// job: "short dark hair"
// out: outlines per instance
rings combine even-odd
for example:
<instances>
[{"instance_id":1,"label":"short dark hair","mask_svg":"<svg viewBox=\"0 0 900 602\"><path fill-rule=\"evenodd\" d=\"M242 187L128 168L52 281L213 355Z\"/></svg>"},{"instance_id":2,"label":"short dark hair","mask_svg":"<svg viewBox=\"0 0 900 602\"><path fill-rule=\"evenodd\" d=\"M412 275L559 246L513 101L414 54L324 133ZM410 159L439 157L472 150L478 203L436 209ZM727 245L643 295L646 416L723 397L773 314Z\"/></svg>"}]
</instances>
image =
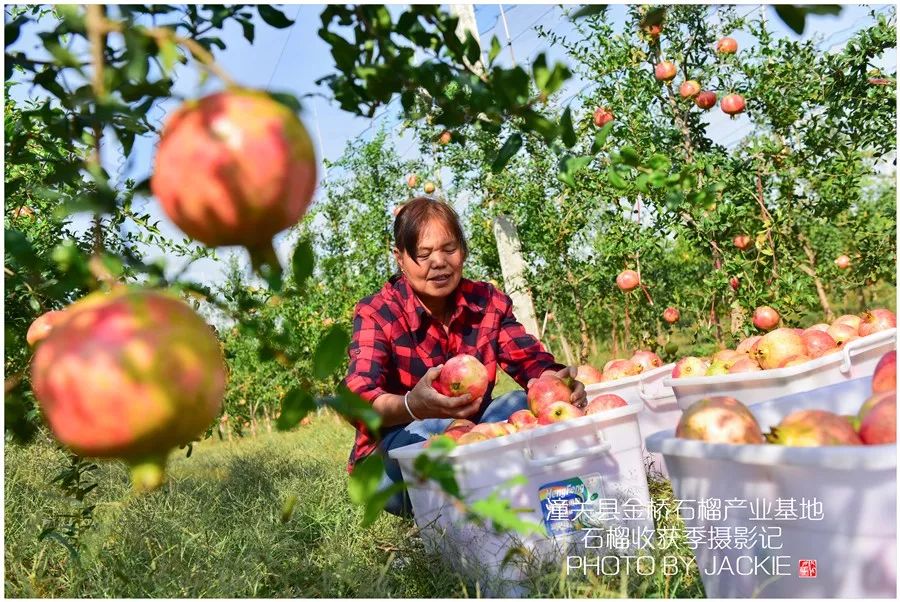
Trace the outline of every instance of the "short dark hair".
<instances>
[{"instance_id":1,"label":"short dark hair","mask_svg":"<svg viewBox=\"0 0 900 602\"><path fill-rule=\"evenodd\" d=\"M404 251L417 263L417 247L422 229L433 217L443 222L449 232L456 240L463 252L464 257L468 257L468 248L459 217L453 207L442 201L427 197L421 196L413 199L404 204L394 220L394 244L397 249Z\"/></svg>"}]
</instances>

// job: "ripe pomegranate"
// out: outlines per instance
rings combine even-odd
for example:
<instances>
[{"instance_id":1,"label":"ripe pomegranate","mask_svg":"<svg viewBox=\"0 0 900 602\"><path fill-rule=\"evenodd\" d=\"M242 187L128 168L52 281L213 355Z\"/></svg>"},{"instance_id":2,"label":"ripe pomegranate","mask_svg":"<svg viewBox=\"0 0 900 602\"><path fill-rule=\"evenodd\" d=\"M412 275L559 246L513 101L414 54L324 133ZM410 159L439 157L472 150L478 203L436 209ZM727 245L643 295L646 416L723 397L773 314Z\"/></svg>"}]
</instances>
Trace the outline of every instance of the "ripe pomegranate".
<instances>
[{"instance_id":1,"label":"ripe pomegranate","mask_svg":"<svg viewBox=\"0 0 900 602\"><path fill-rule=\"evenodd\" d=\"M658 38L661 32L661 24L655 24L644 27L643 30L646 34L653 38Z\"/></svg>"},{"instance_id":2,"label":"ripe pomegranate","mask_svg":"<svg viewBox=\"0 0 900 602\"><path fill-rule=\"evenodd\" d=\"M830 325L825 323L818 323L805 329L804 332L812 331L813 330L818 330L826 333Z\"/></svg>"},{"instance_id":3,"label":"ripe pomegranate","mask_svg":"<svg viewBox=\"0 0 900 602\"><path fill-rule=\"evenodd\" d=\"M526 409L515 411L508 419L509 424L513 425L520 431L535 427L538 425L538 419L530 410Z\"/></svg>"},{"instance_id":4,"label":"ripe pomegranate","mask_svg":"<svg viewBox=\"0 0 900 602\"><path fill-rule=\"evenodd\" d=\"M745 100L740 94L730 94L723 97L723 98L720 104L723 112L732 116L741 113L745 110Z\"/></svg>"},{"instance_id":5,"label":"ripe pomegranate","mask_svg":"<svg viewBox=\"0 0 900 602\"><path fill-rule=\"evenodd\" d=\"M37 399L55 437L79 455L103 458L122 458L130 464L133 484L137 491L154 489L162 483L166 459L171 449L186 444L204 432L221 410L226 381L226 370L221 348L210 326L183 301L168 293L123 287L108 294L94 293L66 308L66 318L56 326L39 347L32 362L32 385Z\"/></svg>"},{"instance_id":6,"label":"ripe pomegranate","mask_svg":"<svg viewBox=\"0 0 900 602\"><path fill-rule=\"evenodd\" d=\"M706 376L716 376L728 374L729 370L724 361L717 360L711 362L704 374Z\"/></svg>"},{"instance_id":7,"label":"ripe pomegranate","mask_svg":"<svg viewBox=\"0 0 900 602\"><path fill-rule=\"evenodd\" d=\"M817 329L813 330L808 329L803 331L800 335L806 345L807 353L810 358L818 358L837 347L837 343L827 332L823 332Z\"/></svg>"},{"instance_id":8,"label":"ripe pomegranate","mask_svg":"<svg viewBox=\"0 0 900 602\"><path fill-rule=\"evenodd\" d=\"M776 310L768 306L760 306L754 311L753 318L753 323L758 329L769 331L776 327L780 320L780 316Z\"/></svg>"},{"instance_id":9,"label":"ripe pomegranate","mask_svg":"<svg viewBox=\"0 0 900 602\"><path fill-rule=\"evenodd\" d=\"M838 268L842 270L849 269L851 262L849 256L845 255L841 255L835 259L835 263Z\"/></svg>"},{"instance_id":10,"label":"ripe pomegranate","mask_svg":"<svg viewBox=\"0 0 900 602\"><path fill-rule=\"evenodd\" d=\"M643 350L639 350L633 354L630 361L642 367L642 371L645 371L662 366L663 362L659 356L651 351Z\"/></svg>"},{"instance_id":11,"label":"ripe pomegranate","mask_svg":"<svg viewBox=\"0 0 900 602\"><path fill-rule=\"evenodd\" d=\"M409 188L414 188L417 186L418 180L418 176L415 174L409 174L406 179L407 184Z\"/></svg>"},{"instance_id":12,"label":"ripe pomegranate","mask_svg":"<svg viewBox=\"0 0 900 602\"><path fill-rule=\"evenodd\" d=\"M890 444L896 442L896 395L886 395L872 406L860 422L859 435L863 443L870 445L879 444Z\"/></svg>"},{"instance_id":13,"label":"ripe pomegranate","mask_svg":"<svg viewBox=\"0 0 900 602\"><path fill-rule=\"evenodd\" d=\"M457 440L457 445L463 445L485 441L486 441L492 438L480 432L469 431L460 436Z\"/></svg>"},{"instance_id":14,"label":"ripe pomegranate","mask_svg":"<svg viewBox=\"0 0 900 602\"><path fill-rule=\"evenodd\" d=\"M528 406L532 413L539 417L544 408L553 402L560 401L570 402L572 394L572 389L567 386L563 381L558 378L550 376L542 376L541 378L533 380L528 388L527 395Z\"/></svg>"},{"instance_id":15,"label":"ripe pomegranate","mask_svg":"<svg viewBox=\"0 0 900 602\"><path fill-rule=\"evenodd\" d=\"M33 209L24 205L17 208L13 213L13 217L17 219L20 218L29 218L30 220L34 220L36 215Z\"/></svg>"},{"instance_id":16,"label":"ripe pomegranate","mask_svg":"<svg viewBox=\"0 0 900 602\"><path fill-rule=\"evenodd\" d=\"M748 355L751 351L753 346L761 339L761 335L755 335L745 339L740 342L736 348L736 352Z\"/></svg>"},{"instance_id":17,"label":"ripe pomegranate","mask_svg":"<svg viewBox=\"0 0 900 602\"><path fill-rule=\"evenodd\" d=\"M747 372L758 371L762 370L754 359L746 356L736 362L729 368L728 373L730 374Z\"/></svg>"},{"instance_id":18,"label":"ripe pomegranate","mask_svg":"<svg viewBox=\"0 0 900 602\"><path fill-rule=\"evenodd\" d=\"M679 89L679 93L682 99L692 98L699 94L701 90L700 84L694 80L685 80L681 85Z\"/></svg>"},{"instance_id":19,"label":"ripe pomegranate","mask_svg":"<svg viewBox=\"0 0 900 602\"><path fill-rule=\"evenodd\" d=\"M751 240L750 236L745 234L741 234L733 237L733 243L735 247L741 250L746 250L750 246Z\"/></svg>"},{"instance_id":20,"label":"ripe pomegranate","mask_svg":"<svg viewBox=\"0 0 900 602\"><path fill-rule=\"evenodd\" d=\"M655 78L660 81L671 81L676 75L676 67L671 61L664 61L656 64L654 71Z\"/></svg>"},{"instance_id":21,"label":"ripe pomegranate","mask_svg":"<svg viewBox=\"0 0 900 602\"><path fill-rule=\"evenodd\" d=\"M37 343L45 339L50 333L54 326L60 322L64 315L63 311L52 310L43 314L34 320L30 326L26 334L26 340L29 347L35 347Z\"/></svg>"},{"instance_id":22,"label":"ripe pomegranate","mask_svg":"<svg viewBox=\"0 0 900 602\"><path fill-rule=\"evenodd\" d=\"M873 374L872 389L875 393L896 390L896 351L892 350L884 355L879 361L876 366Z\"/></svg>"},{"instance_id":23,"label":"ripe pomegranate","mask_svg":"<svg viewBox=\"0 0 900 602\"><path fill-rule=\"evenodd\" d=\"M621 272L616 279L616 283L620 290L627 292L632 290L640 284L640 279L638 273L633 270L628 269Z\"/></svg>"},{"instance_id":24,"label":"ripe pomegranate","mask_svg":"<svg viewBox=\"0 0 900 602\"><path fill-rule=\"evenodd\" d=\"M694 100L696 106L704 110L707 110L711 108L716 104L717 98L717 94L713 91L705 90L697 94Z\"/></svg>"},{"instance_id":25,"label":"ripe pomegranate","mask_svg":"<svg viewBox=\"0 0 900 602\"><path fill-rule=\"evenodd\" d=\"M827 331L827 334L833 338L838 346L838 347L842 347L851 341L859 338L858 334L851 324L845 323L833 323Z\"/></svg>"},{"instance_id":26,"label":"ripe pomegranate","mask_svg":"<svg viewBox=\"0 0 900 602\"><path fill-rule=\"evenodd\" d=\"M620 407L624 407L627 406L627 402L620 396L612 394L604 394L592 399L587 405L584 410L584 415L589 415Z\"/></svg>"},{"instance_id":27,"label":"ripe pomegranate","mask_svg":"<svg viewBox=\"0 0 900 602\"><path fill-rule=\"evenodd\" d=\"M675 437L705 441L711 443L740 444L763 444L764 440L761 430L754 416L744 404L731 397L713 397L697 401L684 411L675 431Z\"/></svg>"},{"instance_id":28,"label":"ripe pomegranate","mask_svg":"<svg viewBox=\"0 0 900 602\"><path fill-rule=\"evenodd\" d=\"M297 223L310 204L316 184L316 161L312 143L302 123L290 109L261 92L249 90L229 90L185 103L168 119L161 136L150 186L169 218L189 236L209 246L242 245L248 249L255 264L277 262L272 243L273 236Z\"/></svg>"},{"instance_id":29,"label":"ripe pomegranate","mask_svg":"<svg viewBox=\"0 0 900 602\"><path fill-rule=\"evenodd\" d=\"M792 329L780 328L765 334L756 345L756 351L754 357L762 369L773 369L781 366L785 361L794 356L806 355L806 348L803 338Z\"/></svg>"},{"instance_id":30,"label":"ripe pomegranate","mask_svg":"<svg viewBox=\"0 0 900 602\"><path fill-rule=\"evenodd\" d=\"M602 107L598 107L595 111L593 115L593 120L594 124L598 127L603 127L608 123L614 120L614 114L610 111Z\"/></svg>"},{"instance_id":31,"label":"ripe pomegranate","mask_svg":"<svg viewBox=\"0 0 900 602\"><path fill-rule=\"evenodd\" d=\"M887 309L874 309L861 314L861 322L858 328L858 334L862 337L881 331L896 328L896 318L895 313Z\"/></svg>"},{"instance_id":32,"label":"ripe pomegranate","mask_svg":"<svg viewBox=\"0 0 900 602\"><path fill-rule=\"evenodd\" d=\"M843 417L827 411L815 409L795 411L784 418L766 437L769 442L774 444L799 447L809 447L839 445L861 445L862 442L850 423Z\"/></svg>"},{"instance_id":33,"label":"ripe pomegranate","mask_svg":"<svg viewBox=\"0 0 900 602\"><path fill-rule=\"evenodd\" d=\"M725 349L717 352L712 356L713 362L719 362L724 363L726 368L730 368L738 361L746 358L746 355L735 350Z\"/></svg>"},{"instance_id":34,"label":"ripe pomegranate","mask_svg":"<svg viewBox=\"0 0 900 602\"><path fill-rule=\"evenodd\" d=\"M719 39L716 45L716 51L720 54L735 54L738 49L738 45L737 41L730 37L724 37Z\"/></svg>"},{"instance_id":35,"label":"ripe pomegranate","mask_svg":"<svg viewBox=\"0 0 900 602\"><path fill-rule=\"evenodd\" d=\"M796 355L790 357L783 361L779 368L789 367L804 364L812 359L809 355Z\"/></svg>"},{"instance_id":36,"label":"ripe pomegranate","mask_svg":"<svg viewBox=\"0 0 900 602\"><path fill-rule=\"evenodd\" d=\"M443 366L438 377L433 383L433 388L443 395L451 397L457 397L467 393L471 395L472 400L478 399L484 395L490 383L487 369L476 357L466 354L460 354L449 359Z\"/></svg>"},{"instance_id":37,"label":"ripe pomegranate","mask_svg":"<svg viewBox=\"0 0 900 602\"><path fill-rule=\"evenodd\" d=\"M708 363L701 358L691 356L687 356L677 361L673 369L672 378L690 378L703 376L708 368Z\"/></svg>"},{"instance_id":38,"label":"ripe pomegranate","mask_svg":"<svg viewBox=\"0 0 900 602\"><path fill-rule=\"evenodd\" d=\"M668 324L673 324L679 321L680 317L680 313L678 309L674 307L667 307L663 313L663 318Z\"/></svg>"},{"instance_id":39,"label":"ripe pomegranate","mask_svg":"<svg viewBox=\"0 0 900 602\"><path fill-rule=\"evenodd\" d=\"M862 317L852 314L845 314L835 319L832 323L832 325L839 324L844 324L849 326L858 333L859 328L862 322Z\"/></svg>"},{"instance_id":40,"label":"ripe pomegranate","mask_svg":"<svg viewBox=\"0 0 900 602\"><path fill-rule=\"evenodd\" d=\"M430 182L426 182L423 187L424 192L427 194L432 194L435 190L436 188L434 183Z\"/></svg>"},{"instance_id":41,"label":"ripe pomegranate","mask_svg":"<svg viewBox=\"0 0 900 602\"><path fill-rule=\"evenodd\" d=\"M604 371L600 382L608 382L636 375L643 371L642 366L630 360L616 360L609 365Z\"/></svg>"},{"instance_id":42,"label":"ripe pomegranate","mask_svg":"<svg viewBox=\"0 0 900 602\"><path fill-rule=\"evenodd\" d=\"M439 142L442 146L450 143L452 139L452 134L449 130L444 130L439 137Z\"/></svg>"},{"instance_id":43,"label":"ripe pomegranate","mask_svg":"<svg viewBox=\"0 0 900 602\"><path fill-rule=\"evenodd\" d=\"M740 286L740 280L736 277L732 277L729 282L731 288L735 291L739 290Z\"/></svg>"},{"instance_id":44,"label":"ripe pomegranate","mask_svg":"<svg viewBox=\"0 0 900 602\"><path fill-rule=\"evenodd\" d=\"M872 408L884 399L891 398L896 398L896 389L892 389L886 391L876 392L861 405L856 415L860 422L863 420Z\"/></svg>"},{"instance_id":45,"label":"ripe pomegranate","mask_svg":"<svg viewBox=\"0 0 900 602\"><path fill-rule=\"evenodd\" d=\"M601 382L602 376L602 372L596 368L590 365L579 365L577 371L576 380L577 380L585 385L595 384Z\"/></svg>"}]
</instances>

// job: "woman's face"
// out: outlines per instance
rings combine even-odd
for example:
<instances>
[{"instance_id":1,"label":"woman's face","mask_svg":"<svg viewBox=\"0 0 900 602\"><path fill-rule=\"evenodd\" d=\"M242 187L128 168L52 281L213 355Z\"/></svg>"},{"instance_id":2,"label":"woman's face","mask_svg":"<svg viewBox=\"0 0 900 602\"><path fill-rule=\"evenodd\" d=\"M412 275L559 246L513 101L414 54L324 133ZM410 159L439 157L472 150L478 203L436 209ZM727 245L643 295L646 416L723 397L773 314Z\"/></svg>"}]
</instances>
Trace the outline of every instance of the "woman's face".
<instances>
[{"instance_id":1,"label":"woman's face","mask_svg":"<svg viewBox=\"0 0 900 602\"><path fill-rule=\"evenodd\" d=\"M455 290L462 276L462 269L465 258L461 246L440 220L432 219L424 226L418 241L415 257L409 256L405 250L394 249L394 255L398 263L417 295L424 301L445 298Z\"/></svg>"}]
</instances>

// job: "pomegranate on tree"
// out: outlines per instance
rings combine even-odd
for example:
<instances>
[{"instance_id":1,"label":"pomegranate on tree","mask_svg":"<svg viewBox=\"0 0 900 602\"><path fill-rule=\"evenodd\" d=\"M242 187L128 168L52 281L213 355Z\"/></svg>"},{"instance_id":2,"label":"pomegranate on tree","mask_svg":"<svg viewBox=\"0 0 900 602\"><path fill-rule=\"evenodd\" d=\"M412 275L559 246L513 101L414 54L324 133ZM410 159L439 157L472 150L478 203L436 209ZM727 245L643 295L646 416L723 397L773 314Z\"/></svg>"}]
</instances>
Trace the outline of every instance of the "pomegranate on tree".
<instances>
[{"instance_id":1,"label":"pomegranate on tree","mask_svg":"<svg viewBox=\"0 0 900 602\"><path fill-rule=\"evenodd\" d=\"M711 108L716 104L717 98L717 94L713 91L706 90L700 92L695 96L694 101L696 106L704 110L707 110Z\"/></svg>"},{"instance_id":2,"label":"pomegranate on tree","mask_svg":"<svg viewBox=\"0 0 900 602\"><path fill-rule=\"evenodd\" d=\"M701 89L700 84L695 80L686 80L680 85L679 92L680 96L685 99L694 97L700 93Z\"/></svg>"},{"instance_id":3,"label":"pomegranate on tree","mask_svg":"<svg viewBox=\"0 0 900 602\"><path fill-rule=\"evenodd\" d=\"M753 325L760 329L768 331L774 328L780 322L780 316L776 310L769 306L760 306L754 311L753 318Z\"/></svg>"},{"instance_id":4,"label":"pomegranate on tree","mask_svg":"<svg viewBox=\"0 0 900 602\"><path fill-rule=\"evenodd\" d=\"M595 111L593 115L593 120L594 124L598 127L603 127L608 123L614 120L614 114L610 111L602 107L598 107Z\"/></svg>"},{"instance_id":5,"label":"pomegranate on tree","mask_svg":"<svg viewBox=\"0 0 900 602\"><path fill-rule=\"evenodd\" d=\"M448 130L444 130L439 136L439 142L442 146L450 143L452 139L452 133Z\"/></svg>"},{"instance_id":6,"label":"pomegranate on tree","mask_svg":"<svg viewBox=\"0 0 900 602\"><path fill-rule=\"evenodd\" d=\"M663 313L663 318L668 324L673 324L679 321L680 317L680 312L677 308L669 306L665 309Z\"/></svg>"},{"instance_id":7,"label":"pomegranate on tree","mask_svg":"<svg viewBox=\"0 0 900 602\"><path fill-rule=\"evenodd\" d=\"M409 174L406 179L408 187L410 188L414 188L416 187L418 182L418 178L416 174Z\"/></svg>"},{"instance_id":8,"label":"pomegranate on tree","mask_svg":"<svg viewBox=\"0 0 900 602\"><path fill-rule=\"evenodd\" d=\"M424 184L423 189L426 194L432 194L435 190L436 189L435 184L429 181Z\"/></svg>"},{"instance_id":9,"label":"pomegranate on tree","mask_svg":"<svg viewBox=\"0 0 900 602\"><path fill-rule=\"evenodd\" d=\"M676 68L673 62L668 61L664 61L656 64L654 71L655 78L660 81L671 81L676 75Z\"/></svg>"},{"instance_id":10,"label":"pomegranate on tree","mask_svg":"<svg viewBox=\"0 0 900 602\"><path fill-rule=\"evenodd\" d=\"M624 292L630 291L640 285L640 279L638 274L636 271L628 269L623 271L617 276L616 281L617 286Z\"/></svg>"},{"instance_id":11,"label":"pomegranate on tree","mask_svg":"<svg viewBox=\"0 0 900 602\"><path fill-rule=\"evenodd\" d=\"M740 284L740 280L736 277L731 277L730 281L729 282L731 288L735 291L739 290Z\"/></svg>"},{"instance_id":12,"label":"pomegranate on tree","mask_svg":"<svg viewBox=\"0 0 900 602\"><path fill-rule=\"evenodd\" d=\"M736 40L730 37L724 37L719 39L716 45L716 51L720 54L735 54L738 49L738 44Z\"/></svg>"},{"instance_id":13,"label":"pomegranate on tree","mask_svg":"<svg viewBox=\"0 0 900 602\"><path fill-rule=\"evenodd\" d=\"M316 184L316 161L312 143L306 130L293 111L261 92L250 90L228 90L183 104L170 118L162 131L150 187L171 220L189 236L209 246L242 245L248 249L255 265L266 263L278 264L271 241L276 234L296 224L310 204Z\"/></svg>"},{"instance_id":14,"label":"pomegranate on tree","mask_svg":"<svg viewBox=\"0 0 900 602\"><path fill-rule=\"evenodd\" d=\"M227 375L222 351L211 327L185 303L170 293L123 287L110 293L95 292L65 309L66 318L57 325L38 348L32 363L32 384L35 396L55 437L77 454L90 457L124 459L130 464L133 486L137 491L156 489L163 481L166 458L171 450L200 436L221 411Z\"/></svg>"},{"instance_id":15,"label":"pomegranate on tree","mask_svg":"<svg viewBox=\"0 0 900 602\"><path fill-rule=\"evenodd\" d=\"M851 263L850 257L844 254L842 254L835 259L835 263L838 268L842 270L845 270L849 268Z\"/></svg>"},{"instance_id":16,"label":"pomegranate on tree","mask_svg":"<svg viewBox=\"0 0 900 602\"><path fill-rule=\"evenodd\" d=\"M745 100L740 94L730 94L723 97L723 98L720 104L723 112L732 116L739 114L745 110Z\"/></svg>"},{"instance_id":17,"label":"pomegranate on tree","mask_svg":"<svg viewBox=\"0 0 900 602\"><path fill-rule=\"evenodd\" d=\"M734 236L733 243L735 247L741 250L746 250L750 246L751 240L749 236L745 234Z\"/></svg>"}]
</instances>

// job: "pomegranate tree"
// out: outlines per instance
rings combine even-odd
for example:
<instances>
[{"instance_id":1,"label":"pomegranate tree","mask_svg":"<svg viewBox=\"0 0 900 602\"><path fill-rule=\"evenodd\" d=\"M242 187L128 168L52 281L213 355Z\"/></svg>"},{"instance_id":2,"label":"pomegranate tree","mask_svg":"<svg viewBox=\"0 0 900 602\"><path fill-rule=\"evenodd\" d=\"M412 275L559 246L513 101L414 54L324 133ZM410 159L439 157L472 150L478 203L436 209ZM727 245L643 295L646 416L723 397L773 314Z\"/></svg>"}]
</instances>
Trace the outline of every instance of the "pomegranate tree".
<instances>
[{"instance_id":1,"label":"pomegranate tree","mask_svg":"<svg viewBox=\"0 0 900 602\"><path fill-rule=\"evenodd\" d=\"M32 362L32 383L35 395L55 438L79 455L102 458L120 458L129 462L135 490L151 490L162 484L166 459L172 448L186 444L201 435L221 410L226 381L225 364L220 345L210 326L183 301L168 293L123 287L110 293L95 292L65 309L65 315L39 347Z\"/></svg>"},{"instance_id":2,"label":"pomegranate tree","mask_svg":"<svg viewBox=\"0 0 900 602\"><path fill-rule=\"evenodd\" d=\"M189 236L209 246L242 245L248 249L255 265L263 263L278 264L271 241L276 234L296 224L310 204L316 184L316 161L312 143L306 130L293 111L261 92L250 90L228 90L185 103L169 119L162 131L150 187L171 220Z\"/></svg>"}]
</instances>

